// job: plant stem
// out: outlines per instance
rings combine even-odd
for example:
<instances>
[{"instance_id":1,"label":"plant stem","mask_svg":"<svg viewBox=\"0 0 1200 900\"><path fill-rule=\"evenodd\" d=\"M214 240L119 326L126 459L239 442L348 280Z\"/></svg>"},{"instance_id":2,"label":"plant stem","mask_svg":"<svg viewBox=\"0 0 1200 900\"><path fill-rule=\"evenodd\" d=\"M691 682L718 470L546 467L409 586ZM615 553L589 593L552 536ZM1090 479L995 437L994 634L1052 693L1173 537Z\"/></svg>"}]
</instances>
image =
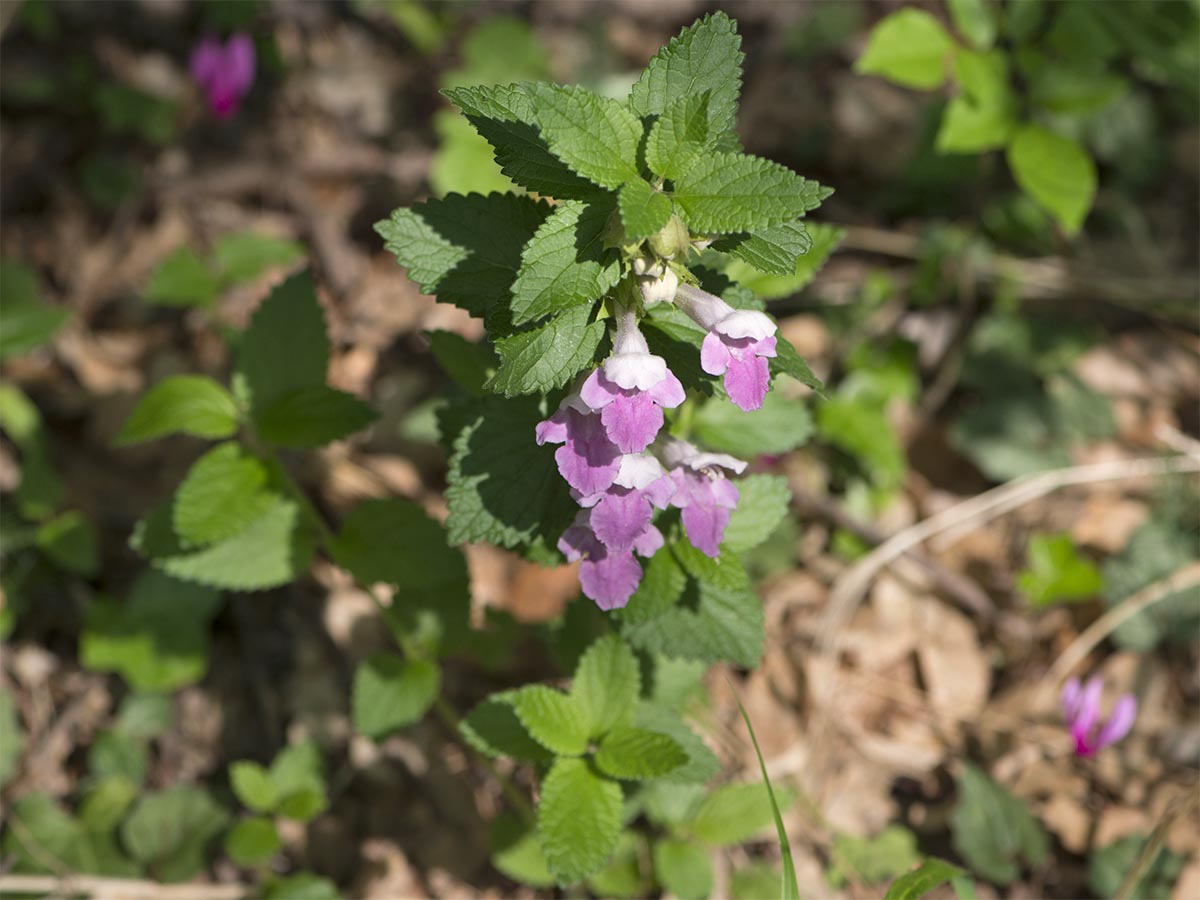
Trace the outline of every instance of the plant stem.
<instances>
[{"instance_id":1,"label":"plant stem","mask_svg":"<svg viewBox=\"0 0 1200 900\"><path fill-rule=\"evenodd\" d=\"M321 548L329 558L333 559L332 546L335 536L333 531L323 516L280 461L274 451L267 451L269 459L276 471L284 488L301 506L316 529ZM465 745L481 765L490 773L526 824L533 825L535 821L534 810L528 799L520 792L508 777L499 771L492 760L469 744ZM462 719L440 694L433 701L432 709L447 730L454 736L461 736ZM413 646L407 636L392 629L399 650L402 656L410 660L421 659L425 655ZM382 615L387 616L388 608L372 588L366 585L351 572L355 585L372 599Z\"/></svg>"}]
</instances>

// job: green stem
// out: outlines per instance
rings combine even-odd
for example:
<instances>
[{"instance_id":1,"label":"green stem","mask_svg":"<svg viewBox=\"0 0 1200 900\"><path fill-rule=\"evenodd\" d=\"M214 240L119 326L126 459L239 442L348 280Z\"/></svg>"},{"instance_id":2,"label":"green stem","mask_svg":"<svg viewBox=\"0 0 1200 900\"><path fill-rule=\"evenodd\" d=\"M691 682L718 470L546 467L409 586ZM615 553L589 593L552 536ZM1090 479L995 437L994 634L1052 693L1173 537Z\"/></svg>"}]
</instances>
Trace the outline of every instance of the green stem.
<instances>
[{"instance_id":1,"label":"green stem","mask_svg":"<svg viewBox=\"0 0 1200 900\"><path fill-rule=\"evenodd\" d=\"M267 455L283 487L301 506L316 529L320 545L327 556L333 559L332 546L335 535L323 516L280 461L274 452L267 450ZM465 744L478 761L498 782L502 791L512 804L525 823L532 826L535 821L534 810L529 801L503 773L498 770L492 760L469 744ZM437 696L433 703L433 711L449 732L455 736L461 735L462 719L442 696ZM393 631L401 655L409 660L422 658L423 654L414 647L406 635ZM373 589L361 582L354 574L350 573L357 587L371 597L382 615L388 617L388 609Z\"/></svg>"}]
</instances>

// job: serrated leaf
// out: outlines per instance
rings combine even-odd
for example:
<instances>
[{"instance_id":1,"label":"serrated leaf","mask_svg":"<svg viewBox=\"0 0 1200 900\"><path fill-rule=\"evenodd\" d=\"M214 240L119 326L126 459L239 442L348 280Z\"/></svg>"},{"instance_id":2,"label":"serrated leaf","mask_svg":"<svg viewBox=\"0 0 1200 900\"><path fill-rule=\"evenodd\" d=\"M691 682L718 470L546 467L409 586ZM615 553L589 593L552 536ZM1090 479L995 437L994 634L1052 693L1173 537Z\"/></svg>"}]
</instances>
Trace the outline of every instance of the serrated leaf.
<instances>
[{"instance_id":1,"label":"serrated leaf","mask_svg":"<svg viewBox=\"0 0 1200 900\"><path fill-rule=\"evenodd\" d=\"M491 390L509 397L533 393L545 393L563 386L577 373L591 364L606 333L606 323L602 321L588 322L592 312L591 306L581 306L558 315L537 328L497 340L496 345L500 358L500 366L486 386Z\"/></svg>"},{"instance_id":2,"label":"serrated leaf","mask_svg":"<svg viewBox=\"0 0 1200 900\"><path fill-rule=\"evenodd\" d=\"M768 538L786 517L792 496L786 477L757 474L738 479L739 501L725 530L723 544L738 553L757 546Z\"/></svg>"},{"instance_id":3,"label":"serrated leaf","mask_svg":"<svg viewBox=\"0 0 1200 900\"><path fill-rule=\"evenodd\" d=\"M283 845L274 823L268 819L255 817L239 821L227 835L225 839L225 849L235 864L242 866L254 866L268 861Z\"/></svg>"},{"instance_id":4,"label":"serrated leaf","mask_svg":"<svg viewBox=\"0 0 1200 900\"><path fill-rule=\"evenodd\" d=\"M363 583L385 582L409 590L456 592L466 590L467 571L465 558L460 548L448 546L445 529L416 504L403 498L361 502L343 521L341 529L331 546L332 555L337 563L350 571Z\"/></svg>"},{"instance_id":5,"label":"serrated leaf","mask_svg":"<svg viewBox=\"0 0 1200 900\"><path fill-rule=\"evenodd\" d=\"M536 541L551 548L573 518L577 507L557 472L553 446L537 447L532 440L537 422L545 417L536 403L527 399L509 400L490 398L474 405L475 413L453 441L446 494L450 512L447 524L450 541L456 544L485 541L509 548Z\"/></svg>"},{"instance_id":6,"label":"serrated leaf","mask_svg":"<svg viewBox=\"0 0 1200 900\"><path fill-rule=\"evenodd\" d=\"M763 454L777 454L787 452L804 444L813 434L812 419L807 407L803 402L785 396L777 390L766 394L762 408L746 413L724 398L714 398L705 402L696 413L694 436L704 446L749 460Z\"/></svg>"},{"instance_id":7,"label":"serrated leaf","mask_svg":"<svg viewBox=\"0 0 1200 900\"><path fill-rule=\"evenodd\" d=\"M621 186L618 195L618 205L626 238L635 241L650 237L660 231L667 223L671 216L673 208L670 197L656 190L642 178L635 178Z\"/></svg>"},{"instance_id":8,"label":"serrated leaf","mask_svg":"<svg viewBox=\"0 0 1200 900\"><path fill-rule=\"evenodd\" d=\"M879 75L903 86L927 90L935 89L945 82L947 61L954 48L954 41L935 17L926 11L907 7L889 15L876 24L869 37L867 45L854 67L857 73Z\"/></svg>"},{"instance_id":9,"label":"serrated leaf","mask_svg":"<svg viewBox=\"0 0 1200 900\"><path fill-rule=\"evenodd\" d=\"M732 235L713 243L713 249L730 254L742 260L758 271L770 274L789 276L795 273L798 258L810 251L814 244L803 223L797 221L778 224L752 233Z\"/></svg>"},{"instance_id":10,"label":"serrated leaf","mask_svg":"<svg viewBox=\"0 0 1200 900\"><path fill-rule=\"evenodd\" d=\"M728 784L716 789L707 796L686 825L687 829L702 841L715 846L723 846L742 843L769 826L772 822L773 816L769 794L764 783ZM781 800L781 807L785 808L795 801L794 796Z\"/></svg>"},{"instance_id":11,"label":"serrated leaf","mask_svg":"<svg viewBox=\"0 0 1200 900\"><path fill-rule=\"evenodd\" d=\"M542 685L529 685L514 692L511 697L512 706L525 729L537 742L558 756L578 756L586 751L588 744L588 722L583 711L573 698L553 688Z\"/></svg>"},{"instance_id":12,"label":"serrated leaf","mask_svg":"<svg viewBox=\"0 0 1200 900\"><path fill-rule=\"evenodd\" d=\"M672 552L691 577L684 593L685 602L670 607L654 618L641 622L623 624L622 633L634 646L649 652L661 652L685 658L711 661L726 660L745 666L756 666L761 655L763 634L762 602L754 592L742 567L735 557L727 553L718 561L711 560L684 541L672 546Z\"/></svg>"},{"instance_id":13,"label":"serrated leaf","mask_svg":"<svg viewBox=\"0 0 1200 900\"><path fill-rule=\"evenodd\" d=\"M255 232L235 232L220 236L215 242L214 255L218 271L228 282L239 283L252 281L270 269L290 266L304 257L304 247L295 241Z\"/></svg>"},{"instance_id":14,"label":"serrated leaf","mask_svg":"<svg viewBox=\"0 0 1200 900\"><path fill-rule=\"evenodd\" d=\"M153 566L182 580L225 589L251 591L275 587L293 580L307 568L314 551L313 536L296 502L277 496L266 512L235 536L195 552L187 552L172 532L169 519L156 512L143 521L134 536L134 546L149 557Z\"/></svg>"},{"instance_id":15,"label":"serrated leaf","mask_svg":"<svg viewBox=\"0 0 1200 900\"><path fill-rule=\"evenodd\" d=\"M494 820L489 830L489 845L492 865L508 878L531 887L552 887L556 880L549 870L533 829L511 813L503 813Z\"/></svg>"},{"instance_id":16,"label":"serrated leaf","mask_svg":"<svg viewBox=\"0 0 1200 900\"><path fill-rule=\"evenodd\" d=\"M284 393L256 413L255 422L260 436L275 445L294 448L313 448L347 437L365 428L377 419L378 415L370 405L354 395L320 384L295 389Z\"/></svg>"},{"instance_id":17,"label":"serrated leaf","mask_svg":"<svg viewBox=\"0 0 1200 900\"><path fill-rule=\"evenodd\" d=\"M453 331L426 331L431 351L441 366L460 387L477 397L486 395L484 385L498 364L495 353L484 343L472 342Z\"/></svg>"},{"instance_id":18,"label":"serrated leaf","mask_svg":"<svg viewBox=\"0 0 1200 900\"><path fill-rule=\"evenodd\" d=\"M583 759L559 758L542 783L541 798L537 813L537 834L549 869L563 885L576 883L602 867L614 851L621 826L622 792L618 783L599 777Z\"/></svg>"},{"instance_id":19,"label":"serrated leaf","mask_svg":"<svg viewBox=\"0 0 1200 900\"><path fill-rule=\"evenodd\" d=\"M705 900L712 891L714 878L711 860L707 851L685 840L667 839L655 842L652 854L656 879L665 889L681 900Z\"/></svg>"},{"instance_id":20,"label":"serrated leaf","mask_svg":"<svg viewBox=\"0 0 1200 900\"><path fill-rule=\"evenodd\" d=\"M549 762L553 756L531 737L514 710L511 701L511 695L494 696L478 704L459 724L464 738L473 748L490 757L507 757L541 763Z\"/></svg>"},{"instance_id":21,"label":"serrated leaf","mask_svg":"<svg viewBox=\"0 0 1200 900\"><path fill-rule=\"evenodd\" d=\"M663 178L673 180L693 164L700 153L711 147L717 135L710 135L709 109L712 92L707 90L699 93L689 93L678 98L664 109L647 134L645 151L646 161L651 170Z\"/></svg>"},{"instance_id":22,"label":"serrated leaf","mask_svg":"<svg viewBox=\"0 0 1200 900\"><path fill-rule=\"evenodd\" d=\"M425 293L436 294L438 300L459 306L475 317L490 316L495 308L507 303L509 290L521 265L521 251L552 210L546 202L512 194L493 193L486 196L455 194L394 211L389 219L376 223L375 230L384 238L386 247L408 271L408 275Z\"/></svg>"},{"instance_id":23,"label":"serrated leaf","mask_svg":"<svg viewBox=\"0 0 1200 900\"><path fill-rule=\"evenodd\" d=\"M618 635L607 635L594 642L579 659L571 689L571 696L584 715L589 738L599 736L630 717L641 686L640 669L636 658L626 643Z\"/></svg>"},{"instance_id":24,"label":"serrated leaf","mask_svg":"<svg viewBox=\"0 0 1200 900\"><path fill-rule=\"evenodd\" d=\"M236 796L248 808L256 812L271 813L278 807L279 795L267 769L254 761L242 760L233 763L229 769L230 782Z\"/></svg>"},{"instance_id":25,"label":"serrated leaf","mask_svg":"<svg viewBox=\"0 0 1200 900\"><path fill-rule=\"evenodd\" d=\"M795 220L817 207L830 192L814 181L805 179L785 167L766 159L743 154L718 152L704 155L676 179L672 197L683 218L694 231L705 233L722 233L752 231Z\"/></svg>"},{"instance_id":26,"label":"serrated leaf","mask_svg":"<svg viewBox=\"0 0 1200 900\"><path fill-rule=\"evenodd\" d=\"M684 751L688 759L687 763L671 771L655 782L655 786L668 783L676 785L691 786L708 781L720 771L721 765L715 754L701 736L694 731L680 718L678 713L660 704L642 701L636 708L633 723L636 727L666 735L674 740Z\"/></svg>"},{"instance_id":27,"label":"serrated leaf","mask_svg":"<svg viewBox=\"0 0 1200 900\"><path fill-rule=\"evenodd\" d=\"M624 780L638 780L663 776L687 763L689 757L678 743L665 734L628 726L621 725L613 728L604 736L594 758L597 767L608 776Z\"/></svg>"},{"instance_id":28,"label":"serrated leaf","mask_svg":"<svg viewBox=\"0 0 1200 900\"><path fill-rule=\"evenodd\" d=\"M167 882L188 881L204 867L204 851L208 841L223 829L229 816L203 789L187 786L177 786L160 792L144 795L121 827L122 841L134 859L143 864L156 879Z\"/></svg>"},{"instance_id":29,"label":"serrated leaf","mask_svg":"<svg viewBox=\"0 0 1200 900\"><path fill-rule=\"evenodd\" d=\"M551 152L536 126L533 102L528 91L532 84L510 84L485 87L463 87L442 91L459 108L470 123L494 147L496 160L505 176L528 190L560 199L583 199L600 194L600 189L573 171Z\"/></svg>"},{"instance_id":30,"label":"serrated leaf","mask_svg":"<svg viewBox=\"0 0 1200 900\"><path fill-rule=\"evenodd\" d=\"M378 739L419 720L430 707L436 698L440 685L440 671L436 664L425 660L405 660L391 653L379 653L374 655L359 665L355 675L352 698L352 714L355 728L367 737Z\"/></svg>"},{"instance_id":31,"label":"serrated leaf","mask_svg":"<svg viewBox=\"0 0 1200 900\"><path fill-rule=\"evenodd\" d=\"M215 301L221 290L221 279L196 252L189 247L184 246L178 248L156 266L143 293L147 301L169 306L191 306L210 307Z\"/></svg>"},{"instance_id":32,"label":"serrated leaf","mask_svg":"<svg viewBox=\"0 0 1200 900\"><path fill-rule=\"evenodd\" d=\"M207 667L208 625L222 603L220 594L207 588L181 582L156 571L147 571L137 578L125 603L102 599L94 600L87 609L86 620L80 643L80 657L85 667L95 671L117 671L137 690L171 690L201 679Z\"/></svg>"},{"instance_id":33,"label":"serrated leaf","mask_svg":"<svg viewBox=\"0 0 1200 900\"><path fill-rule=\"evenodd\" d=\"M226 438L236 433L238 426L238 409L233 397L218 383L206 376L183 375L169 377L144 394L123 426L115 441L119 445L138 443L177 433L182 433L210 439Z\"/></svg>"},{"instance_id":34,"label":"serrated leaf","mask_svg":"<svg viewBox=\"0 0 1200 900\"><path fill-rule=\"evenodd\" d=\"M535 84L526 88L533 100L534 112L542 136L552 153L571 169L599 186L615 190L628 181L638 178L636 155L642 132L641 123L621 102L594 93L583 87Z\"/></svg>"},{"instance_id":35,"label":"serrated leaf","mask_svg":"<svg viewBox=\"0 0 1200 900\"><path fill-rule=\"evenodd\" d=\"M256 311L238 345L237 368L244 377L254 413L259 414L284 395L295 389L325 385L330 353L330 344L323 311L319 303L310 273L303 271L292 276L273 290Z\"/></svg>"},{"instance_id":36,"label":"serrated leaf","mask_svg":"<svg viewBox=\"0 0 1200 900\"><path fill-rule=\"evenodd\" d=\"M687 583L687 577L669 548L664 547L657 552L644 567L643 579L627 606L614 612L614 617L620 621L631 625L651 620L667 610L679 600Z\"/></svg>"},{"instance_id":37,"label":"serrated leaf","mask_svg":"<svg viewBox=\"0 0 1200 900\"><path fill-rule=\"evenodd\" d=\"M1075 141L1053 133L1038 125L1025 125L1016 132L1007 150L1008 164L1021 188L1053 216L1070 236L1077 235L1092 205L1097 185L1096 165L1084 148Z\"/></svg>"},{"instance_id":38,"label":"serrated leaf","mask_svg":"<svg viewBox=\"0 0 1200 900\"><path fill-rule=\"evenodd\" d=\"M715 12L686 28L655 55L631 90L629 103L632 110L642 117L665 113L670 106L685 96L709 93L707 134L715 140L732 133L741 86L741 39L736 30L736 24L724 12Z\"/></svg>"},{"instance_id":39,"label":"serrated leaf","mask_svg":"<svg viewBox=\"0 0 1200 900\"><path fill-rule=\"evenodd\" d=\"M899 877L889 887L885 900L918 900L934 888L963 874L963 870L940 859L927 859L918 868Z\"/></svg>"},{"instance_id":40,"label":"serrated leaf","mask_svg":"<svg viewBox=\"0 0 1200 900\"><path fill-rule=\"evenodd\" d=\"M603 247L602 236L612 211L608 203L585 204L578 201L569 201L558 205L528 242L522 252L520 270L512 286L512 322L517 325L538 319L550 313L593 303L616 284L621 270L615 252Z\"/></svg>"},{"instance_id":41,"label":"serrated leaf","mask_svg":"<svg viewBox=\"0 0 1200 900\"><path fill-rule=\"evenodd\" d=\"M806 253L796 258L794 273L784 275L765 274L741 259L732 260L725 268L725 274L743 286L749 288L762 300L771 300L789 296L799 291L809 284L845 236L845 229L821 223L809 223L805 228L812 240L812 248Z\"/></svg>"},{"instance_id":42,"label":"serrated leaf","mask_svg":"<svg viewBox=\"0 0 1200 900\"><path fill-rule=\"evenodd\" d=\"M0 266L0 296L4 297L0 309L0 361L35 349L50 340L69 317L68 311L47 305L41 300L37 274L30 266L14 261L4 261Z\"/></svg>"},{"instance_id":43,"label":"serrated leaf","mask_svg":"<svg viewBox=\"0 0 1200 900\"><path fill-rule=\"evenodd\" d=\"M1020 876L1023 864L1040 866L1048 853L1048 841L1044 830L1020 800L1005 790L976 767L968 764L958 784L958 800L951 819L951 828L954 846L974 871L991 881L1003 885L1011 883Z\"/></svg>"},{"instance_id":44,"label":"serrated leaf","mask_svg":"<svg viewBox=\"0 0 1200 900\"><path fill-rule=\"evenodd\" d=\"M238 444L230 442L214 447L194 463L177 490L172 505L172 522L175 533L185 542L192 545L205 545L233 537L267 512L277 497L266 490L267 469L259 460L244 451Z\"/></svg>"}]
</instances>

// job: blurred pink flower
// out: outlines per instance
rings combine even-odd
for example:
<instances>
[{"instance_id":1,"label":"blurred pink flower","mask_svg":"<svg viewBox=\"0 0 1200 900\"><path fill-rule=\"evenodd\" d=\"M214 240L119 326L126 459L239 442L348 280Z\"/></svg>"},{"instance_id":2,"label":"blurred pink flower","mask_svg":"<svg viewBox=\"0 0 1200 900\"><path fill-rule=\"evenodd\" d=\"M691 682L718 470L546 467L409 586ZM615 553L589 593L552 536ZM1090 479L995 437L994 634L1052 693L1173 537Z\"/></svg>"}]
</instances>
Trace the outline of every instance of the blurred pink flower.
<instances>
[{"instance_id":1,"label":"blurred pink flower","mask_svg":"<svg viewBox=\"0 0 1200 900\"><path fill-rule=\"evenodd\" d=\"M218 119L228 119L236 113L243 98L253 83L255 72L255 49L251 39L246 33L234 33L224 45L215 37L207 36L198 43L193 50L190 62L191 75L204 91L211 111Z\"/></svg>"},{"instance_id":2,"label":"blurred pink flower","mask_svg":"<svg viewBox=\"0 0 1200 900\"><path fill-rule=\"evenodd\" d=\"M1103 748L1119 741L1129 733L1135 720L1138 708L1136 698L1131 694L1122 695L1117 701L1107 721L1101 725L1100 701L1104 683L1098 674L1081 685L1078 679L1072 678L1064 685L1061 696L1065 719L1076 744L1076 755L1083 757L1090 757Z\"/></svg>"}]
</instances>

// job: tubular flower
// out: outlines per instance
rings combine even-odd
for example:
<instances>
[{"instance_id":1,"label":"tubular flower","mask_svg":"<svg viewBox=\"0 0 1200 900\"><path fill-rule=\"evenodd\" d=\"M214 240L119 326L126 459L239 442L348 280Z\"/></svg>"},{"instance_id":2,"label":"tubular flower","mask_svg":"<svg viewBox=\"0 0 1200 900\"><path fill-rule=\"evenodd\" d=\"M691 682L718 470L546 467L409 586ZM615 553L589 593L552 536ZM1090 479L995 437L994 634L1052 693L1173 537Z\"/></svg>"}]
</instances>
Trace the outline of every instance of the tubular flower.
<instances>
[{"instance_id":1,"label":"tubular flower","mask_svg":"<svg viewBox=\"0 0 1200 900\"><path fill-rule=\"evenodd\" d=\"M679 284L675 294L675 304L708 332L701 347L701 368L710 375L724 375L724 386L732 401L745 412L760 409L770 385L768 358L776 357L776 324L762 312L735 309L720 298L689 284Z\"/></svg>"},{"instance_id":2,"label":"tubular flower","mask_svg":"<svg viewBox=\"0 0 1200 900\"><path fill-rule=\"evenodd\" d=\"M643 556L652 556L664 543L662 533L652 525L648 525L629 550L611 550L599 539L588 522L588 511L580 511L575 523L560 538L558 546L570 562L581 561L580 582L584 593L604 611L625 607L641 581L643 572L641 566L634 557L635 552Z\"/></svg>"},{"instance_id":3,"label":"tubular flower","mask_svg":"<svg viewBox=\"0 0 1200 900\"><path fill-rule=\"evenodd\" d=\"M552 416L537 425L535 433L538 446L546 443L563 444L554 454L558 469L566 482L582 495L587 496L603 492L611 485L620 471L621 455L617 447L609 438L599 415L595 415L575 392L565 398Z\"/></svg>"},{"instance_id":4,"label":"tubular flower","mask_svg":"<svg viewBox=\"0 0 1200 900\"><path fill-rule=\"evenodd\" d=\"M581 400L592 410L598 412L608 437L622 453L636 453L646 450L664 424L663 408L674 408L685 400L685 392L677 377L669 370L664 359L649 352L649 348L637 325L636 312L630 308L622 308L617 312L613 354L587 378L580 390Z\"/></svg>"},{"instance_id":5,"label":"tubular flower","mask_svg":"<svg viewBox=\"0 0 1200 900\"><path fill-rule=\"evenodd\" d=\"M231 118L237 111L243 98L253 83L255 72L255 49L251 39L246 33L235 33L223 45L217 38L210 36L203 38L195 47L190 58L190 69L192 76L204 91L211 111L217 119Z\"/></svg>"},{"instance_id":6,"label":"tubular flower","mask_svg":"<svg viewBox=\"0 0 1200 900\"><path fill-rule=\"evenodd\" d=\"M1105 747L1115 743L1123 738L1130 732L1137 714L1137 700L1132 694L1124 694L1117 700L1107 721L1101 724L1100 700L1103 689L1103 680L1097 674L1082 685L1078 679L1072 678L1064 685L1061 696L1065 718L1076 745L1076 756L1090 757Z\"/></svg>"},{"instance_id":7,"label":"tubular flower","mask_svg":"<svg viewBox=\"0 0 1200 900\"><path fill-rule=\"evenodd\" d=\"M620 471L612 486L604 494L579 498L580 505L590 509L589 523L594 534L611 552L636 549L649 530L657 531L651 524L654 507L665 509L676 490L673 480L665 472L658 460L648 454L631 454L622 457ZM661 536L656 540L661 543Z\"/></svg>"},{"instance_id":8,"label":"tubular flower","mask_svg":"<svg viewBox=\"0 0 1200 900\"><path fill-rule=\"evenodd\" d=\"M738 502L740 495L736 486L723 475L722 468L740 474L748 464L729 455L702 452L687 442L671 439L663 449L664 458L673 467L670 474L675 486L675 492L670 500L671 505L680 509L684 527L691 544L710 557L718 557L725 529Z\"/></svg>"}]
</instances>

